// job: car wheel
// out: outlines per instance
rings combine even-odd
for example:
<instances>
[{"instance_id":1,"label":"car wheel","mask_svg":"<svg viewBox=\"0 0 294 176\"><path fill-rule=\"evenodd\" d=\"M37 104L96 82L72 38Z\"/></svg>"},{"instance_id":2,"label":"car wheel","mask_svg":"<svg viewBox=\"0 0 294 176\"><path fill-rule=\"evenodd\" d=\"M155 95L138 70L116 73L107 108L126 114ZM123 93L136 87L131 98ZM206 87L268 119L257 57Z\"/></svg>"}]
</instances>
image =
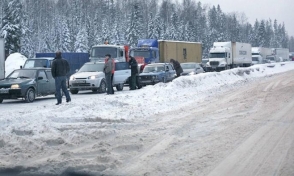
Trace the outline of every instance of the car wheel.
<instances>
[{"instance_id":1,"label":"car wheel","mask_svg":"<svg viewBox=\"0 0 294 176\"><path fill-rule=\"evenodd\" d=\"M96 93L97 91L98 93L98 89L92 89L92 92Z\"/></svg>"},{"instance_id":2,"label":"car wheel","mask_svg":"<svg viewBox=\"0 0 294 176\"><path fill-rule=\"evenodd\" d=\"M116 85L117 92L118 91L122 91L124 86L124 84L120 84Z\"/></svg>"},{"instance_id":3,"label":"car wheel","mask_svg":"<svg viewBox=\"0 0 294 176\"><path fill-rule=\"evenodd\" d=\"M106 82L103 80L102 80L99 87L99 93L105 93L106 91Z\"/></svg>"},{"instance_id":4,"label":"car wheel","mask_svg":"<svg viewBox=\"0 0 294 176\"><path fill-rule=\"evenodd\" d=\"M3 101L3 98L0 98L0 103L4 102Z\"/></svg>"},{"instance_id":5,"label":"car wheel","mask_svg":"<svg viewBox=\"0 0 294 176\"><path fill-rule=\"evenodd\" d=\"M77 89L70 89L71 94L78 94L79 90Z\"/></svg>"},{"instance_id":6,"label":"car wheel","mask_svg":"<svg viewBox=\"0 0 294 176\"><path fill-rule=\"evenodd\" d=\"M30 103L34 101L35 99L35 90L33 88L29 88L26 92L25 97L25 101L28 103Z\"/></svg>"}]
</instances>

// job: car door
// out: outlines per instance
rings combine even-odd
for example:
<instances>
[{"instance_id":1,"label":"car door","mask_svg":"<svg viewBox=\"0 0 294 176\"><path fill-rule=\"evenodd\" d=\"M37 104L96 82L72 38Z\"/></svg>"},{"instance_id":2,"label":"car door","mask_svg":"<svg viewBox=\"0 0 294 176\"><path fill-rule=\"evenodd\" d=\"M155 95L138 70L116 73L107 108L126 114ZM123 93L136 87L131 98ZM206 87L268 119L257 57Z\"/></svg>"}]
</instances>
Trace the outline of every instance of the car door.
<instances>
[{"instance_id":1,"label":"car door","mask_svg":"<svg viewBox=\"0 0 294 176\"><path fill-rule=\"evenodd\" d=\"M116 62L115 65L115 70L113 80L113 84L116 85L125 83L127 80L131 75L131 69L129 67L129 63L127 62Z\"/></svg>"},{"instance_id":2,"label":"car door","mask_svg":"<svg viewBox=\"0 0 294 176\"><path fill-rule=\"evenodd\" d=\"M46 95L48 91L49 82L46 74L44 70L39 70L37 76L37 91L38 95Z\"/></svg>"},{"instance_id":3,"label":"car door","mask_svg":"<svg viewBox=\"0 0 294 176\"><path fill-rule=\"evenodd\" d=\"M51 70L46 70L45 72L47 76L49 84L48 85L48 94L54 94L55 92L55 80L52 76Z\"/></svg>"}]
</instances>

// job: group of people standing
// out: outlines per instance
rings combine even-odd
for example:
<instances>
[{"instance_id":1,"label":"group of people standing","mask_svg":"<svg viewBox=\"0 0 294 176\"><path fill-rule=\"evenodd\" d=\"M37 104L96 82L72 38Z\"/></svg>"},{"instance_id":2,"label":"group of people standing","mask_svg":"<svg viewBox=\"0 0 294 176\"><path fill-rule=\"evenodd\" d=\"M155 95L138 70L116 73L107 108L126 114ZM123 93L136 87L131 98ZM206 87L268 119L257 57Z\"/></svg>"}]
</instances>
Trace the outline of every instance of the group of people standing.
<instances>
[{"instance_id":1,"label":"group of people standing","mask_svg":"<svg viewBox=\"0 0 294 176\"><path fill-rule=\"evenodd\" d=\"M57 101L56 105L62 104L62 100L61 89L64 94L65 94L66 100L66 102L70 102L71 98L66 86L66 75L69 73L70 69L69 64L66 60L62 58L61 53L62 52L58 51L57 50L55 59L53 61L51 69L52 75L55 80L56 94ZM107 95L114 94L113 84L113 79L115 68L115 64L114 59L110 57L112 56L110 54L106 54L105 57L105 61L104 70L106 82L107 90ZM140 86L138 84L137 86L138 64L135 58L131 56L129 56L129 66L131 70L131 77L129 81L130 86L130 90L136 90L136 88ZM177 75L177 77L179 77L183 71L183 70L179 62L173 59L170 59L170 63L173 65Z\"/></svg>"}]
</instances>

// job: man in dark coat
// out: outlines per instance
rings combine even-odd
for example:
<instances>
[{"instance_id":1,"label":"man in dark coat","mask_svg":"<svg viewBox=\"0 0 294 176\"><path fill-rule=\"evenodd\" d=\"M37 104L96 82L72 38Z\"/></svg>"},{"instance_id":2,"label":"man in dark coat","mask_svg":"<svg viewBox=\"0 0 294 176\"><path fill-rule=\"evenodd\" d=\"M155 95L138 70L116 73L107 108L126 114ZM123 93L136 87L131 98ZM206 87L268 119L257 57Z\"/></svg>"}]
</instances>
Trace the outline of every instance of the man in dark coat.
<instances>
[{"instance_id":1,"label":"man in dark coat","mask_svg":"<svg viewBox=\"0 0 294 176\"><path fill-rule=\"evenodd\" d=\"M66 97L66 102L70 102L71 100L71 98L67 89L66 84L66 75L69 73L70 69L68 62L64 59L62 58L61 53L62 52L58 51L57 50L55 59L53 61L51 69L52 75L55 80L56 94L57 101L56 105L58 105L62 103L61 88Z\"/></svg>"},{"instance_id":2,"label":"man in dark coat","mask_svg":"<svg viewBox=\"0 0 294 176\"><path fill-rule=\"evenodd\" d=\"M182 72L183 74L183 70L179 62L173 59L170 59L170 64L171 62L176 72L178 78L181 74Z\"/></svg>"},{"instance_id":3,"label":"man in dark coat","mask_svg":"<svg viewBox=\"0 0 294 176\"><path fill-rule=\"evenodd\" d=\"M137 86L136 84L138 71L138 64L134 57L130 56L129 55L130 60L129 61L129 65L131 69L131 75L130 86L130 90L135 90Z\"/></svg>"}]
</instances>

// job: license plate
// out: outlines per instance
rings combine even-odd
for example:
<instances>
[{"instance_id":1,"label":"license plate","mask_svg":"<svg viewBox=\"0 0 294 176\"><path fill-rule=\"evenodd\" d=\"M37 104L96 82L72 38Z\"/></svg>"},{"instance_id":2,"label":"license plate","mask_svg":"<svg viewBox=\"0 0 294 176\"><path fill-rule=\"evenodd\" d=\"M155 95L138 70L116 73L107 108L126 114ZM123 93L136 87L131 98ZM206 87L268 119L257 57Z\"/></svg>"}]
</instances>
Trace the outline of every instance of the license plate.
<instances>
[{"instance_id":1,"label":"license plate","mask_svg":"<svg viewBox=\"0 0 294 176\"><path fill-rule=\"evenodd\" d=\"M76 80L75 83L86 83L86 81L84 80Z\"/></svg>"},{"instance_id":2,"label":"license plate","mask_svg":"<svg viewBox=\"0 0 294 176\"><path fill-rule=\"evenodd\" d=\"M0 94L8 94L9 93L9 89L0 89Z\"/></svg>"}]
</instances>

